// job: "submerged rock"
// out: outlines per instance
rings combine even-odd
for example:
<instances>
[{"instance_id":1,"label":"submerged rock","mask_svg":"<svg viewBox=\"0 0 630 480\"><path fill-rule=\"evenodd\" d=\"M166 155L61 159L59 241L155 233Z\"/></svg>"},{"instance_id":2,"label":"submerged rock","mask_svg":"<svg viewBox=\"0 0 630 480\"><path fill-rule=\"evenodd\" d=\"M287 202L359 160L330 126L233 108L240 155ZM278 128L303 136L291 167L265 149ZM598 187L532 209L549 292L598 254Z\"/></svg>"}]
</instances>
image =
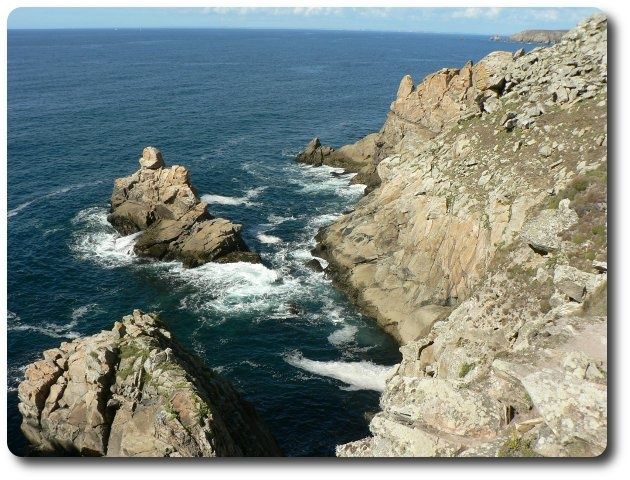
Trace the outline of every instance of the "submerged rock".
<instances>
[{"instance_id":1,"label":"submerged rock","mask_svg":"<svg viewBox=\"0 0 630 480\"><path fill-rule=\"evenodd\" d=\"M133 457L280 456L281 452L275 440L252 406L224 379L202 364L200 360L183 349L157 315L134 310L133 314L126 316L109 331L67 342L43 353L43 359L30 364L18 389L19 409L23 417L22 430L35 449L42 454L72 454L88 456Z\"/></svg>"},{"instance_id":2,"label":"submerged rock","mask_svg":"<svg viewBox=\"0 0 630 480\"><path fill-rule=\"evenodd\" d=\"M259 254L250 251L241 237L242 226L225 219L212 217L208 212L206 203L200 201L196 191L190 182L188 170L182 166L166 167L160 151L154 147L146 147L139 161L141 168L131 176L116 179L111 199L111 212L108 216L108 220L120 234L128 235L142 230L133 248L137 255L167 260L180 259L186 267L194 267L210 261L221 262L245 261L255 263L260 261Z\"/></svg>"}]
</instances>

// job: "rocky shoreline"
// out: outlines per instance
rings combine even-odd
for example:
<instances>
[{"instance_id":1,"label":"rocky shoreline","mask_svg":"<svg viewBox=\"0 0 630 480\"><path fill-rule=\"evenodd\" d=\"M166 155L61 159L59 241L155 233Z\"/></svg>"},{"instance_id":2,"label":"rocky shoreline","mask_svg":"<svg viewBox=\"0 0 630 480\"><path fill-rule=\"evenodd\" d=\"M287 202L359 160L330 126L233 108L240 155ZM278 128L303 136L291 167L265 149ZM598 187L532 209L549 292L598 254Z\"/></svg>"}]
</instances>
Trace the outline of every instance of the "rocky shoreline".
<instances>
[{"instance_id":1,"label":"rocky shoreline","mask_svg":"<svg viewBox=\"0 0 630 480\"><path fill-rule=\"evenodd\" d=\"M326 271L355 304L400 341L403 360L389 380L381 400L381 411L370 422L371 437L337 447L337 456L597 456L606 449L606 322L607 36L605 15L594 15L565 35L554 47L495 53L459 69L441 69L416 86L409 75L403 78L382 130L359 142L372 145L370 154L353 161L374 166L379 182L350 212L319 232L314 253L329 261ZM304 153L325 163L331 154L317 142Z\"/></svg>"},{"instance_id":2,"label":"rocky shoreline","mask_svg":"<svg viewBox=\"0 0 630 480\"><path fill-rule=\"evenodd\" d=\"M80 338L43 352L43 359L29 365L18 388L19 410L22 415L21 429L36 455L62 455L128 457L159 457L282 456L279 445L251 404L244 400L229 382L211 370L178 343L158 315L135 310L132 314L115 323L112 330ZM139 161L140 169L129 177L116 179L111 199L111 210L107 220L122 235L135 235L134 252L139 256L163 260L180 260L187 267L195 267L208 262L260 262L259 254L249 251L241 236L241 225L210 215L190 181L187 169L181 166L166 167L160 150L146 146Z\"/></svg>"},{"instance_id":3,"label":"rocky shoreline","mask_svg":"<svg viewBox=\"0 0 630 480\"><path fill-rule=\"evenodd\" d=\"M337 446L337 457L598 456L607 447L607 17L594 15L566 34L554 47L492 53L474 64L441 69L417 84L405 75L381 130L336 151L314 138L296 160L315 166L326 164L356 173L353 181L367 184L366 195L350 211L318 233L314 254L328 261L325 271L353 302L401 343L402 360L387 379L379 410L370 420L370 436ZM158 315L135 310L108 330L43 351L43 358L29 365L18 389L23 432L38 454L125 457L281 456L280 447L253 407L225 380L180 346ZM261 261L242 239L240 225L210 215L190 181L185 166L167 167L158 148L146 147L137 172L115 182L108 221L122 235L136 235L134 250L139 256L180 261L189 268L212 262Z\"/></svg>"},{"instance_id":4,"label":"rocky shoreline","mask_svg":"<svg viewBox=\"0 0 630 480\"><path fill-rule=\"evenodd\" d=\"M254 409L226 380L208 368L197 358L184 350L157 315L137 310L115 323L113 329L62 344L43 353L43 359L35 362L27 368L24 381L19 385L19 409L23 417L22 431L39 455L61 454L116 457L171 457L278 456L283 455L276 441Z\"/></svg>"}]
</instances>

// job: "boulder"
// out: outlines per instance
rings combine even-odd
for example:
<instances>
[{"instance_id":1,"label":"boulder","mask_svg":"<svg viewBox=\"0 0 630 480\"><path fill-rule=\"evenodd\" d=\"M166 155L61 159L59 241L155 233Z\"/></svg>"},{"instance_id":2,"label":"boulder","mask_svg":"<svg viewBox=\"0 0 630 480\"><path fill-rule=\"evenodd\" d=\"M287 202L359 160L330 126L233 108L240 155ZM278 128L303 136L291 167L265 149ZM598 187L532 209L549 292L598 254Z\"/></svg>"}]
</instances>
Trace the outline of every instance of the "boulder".
<instances>
[{"instance_id":1,"label":"boulder","mask_svg":"<svg viewBox=\"0 0 630 480\"><path fill-rule=\"evenodd\" d=\"M115 324L112 330L62 343L60 347L45 351L42 359L28 366L23 380L18 389L19 409L23 417L22 430L33 447L41 454L69 454L87 456L130 457L166 457L279 456L281 452L276 441L252 406L223 378L208 368L196 357L184 350L157 315L136 310Z\"/></svg>"},{"instance_id":2,"label":"boulder","mask_svg":"<svg viewBox=\"0 0 630 480\"><path fill-rule=\"evenodd\" d=\"M564 444L579 443L588 448L582 455L595 456L599 455L605 450L607 443L607 393L606 386L576 378L553 370L545 369L529 375L522 379L523 384L538 411L555 436Z\"/></svg>"},{"instance_id":3,"label":"boulder","mask_svg":"<svg viewBox=\"0 0 630 480\"><path fill-rule=\"evenodd\" d=\"M187 267L194 267L210 261L223 262L243 261L260 262L259 255L250 251L241 236L242 226L225 219L212 217L207 210L207 205L200 200L189 178L189 171L183 166L166 167L160 151L153 147L146 147L139 161L140 169L129 177L116 179L111 199L111 212L107 219L122 236L142 231L134 246L134 252L140 256L168 260L181 260Z\"/></svg>"},{"instance_id":4,"label":"boulder","mask_svg":"<svg viewBox=\"0 0 630 480\"><path fill-rule=\"evenodd\" d=\"M558 265L554 271L553 282L555 287L563 294L567 296L572 300L576 302L582 302L587 294L596 290L599 285L606 281L607 275L601 275L585 272L573 267L566 265Z\"/></svg>"},{"instance_id":5,"label":"boulder","mask_svg":"<svg viewBox=\"0 0 630 480\"><path fill-rule=\"evenodd\" d=\"M139 161L142 168L151 169L156 169L163 168L165 165L160 150L154 147L144 147L142 156Z\"/></svg>"},{"instance_id":6,"label":"boulder","mask_svg":"<svg viewBox=\"0 0 630 480\"><path fill-rule=\"evenodd\" d=\"M399 98L405 98L411 94L415 88L412 77L409 75L405 75L402 79L400 83L398 91L396 97Z\"/></svg>"},{"instance_id":7,"label":"boulder","mask_svg":"<svg viewBox=\"0 0 630 480\"><path fill-rule=\"evenodd\" d=\"M521 238L532 247L531 248L540 253L545 254L559 249L561 242L559 234L577 223L578 219L577 213L569 207L570 200L566 199L561 200L557 209L544 209L534 218L525 224L521 233Z\"/></svg>"}]
</instances>

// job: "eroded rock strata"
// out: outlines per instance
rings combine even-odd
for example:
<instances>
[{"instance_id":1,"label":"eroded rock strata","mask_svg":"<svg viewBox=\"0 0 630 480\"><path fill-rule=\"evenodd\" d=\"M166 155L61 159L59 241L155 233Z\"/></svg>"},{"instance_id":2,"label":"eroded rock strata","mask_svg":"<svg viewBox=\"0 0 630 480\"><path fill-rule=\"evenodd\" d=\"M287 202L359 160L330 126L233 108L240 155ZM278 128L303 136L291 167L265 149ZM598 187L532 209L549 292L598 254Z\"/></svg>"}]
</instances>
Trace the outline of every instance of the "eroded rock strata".
<instances>
[{"instance_id":1,"label":"eroded rock strata","mask_svg":"<svg viewBox=\"0 0 630 480\"><path fill-rule=\"evenodd\" d=\"M194 267L209 262L260 262L260 257L256 253L250 252L241 235L242 226L225 219L214 217L207 212L207 204L201 201L190 181L188 169L178 165L166 167L160 151L153 147L146 147L139 161L140 169L130 176L116 179L111 199L111 212L107 219L122 236L140 232L134 247L135 253L141 256L167 260L181 260L185 266Z\"/></svg>"},{"instance_id":2,"label":"eroded rock strata","mask_svg":"<svg viewBox=\"0 0 630 480\"><path fill-rule=\"evenodd\" d=\"M327 270L337 283L361 307L401 342L402 362L387 383L379 412L370 422L371 437L337 447L338 456L594 456L606 448L607 416L606 404L607 166L607 42L606 17L598 14L584 21L552 47L525 52L497 52L460 69L441 69L417 85L406 75L382 129L368 140L375 143L372 155L364 160L374 165L381 185L359 201L354 210L319 232L316 253L330 262Z\"/></svg>"},{"instance_id":3,"label":"eroded rock strata","mask_svg":"<svg viewBox=\"0 0 630 480\"><path fill-rule=\"evenodd\" d=\"M281 452L275 440L251 405L225 380L183 349L157 315L136 311L115 323L112 330L62 344L43 353L43 359L28 366L24 380L19 386L19 410L23 416L22 431L37 451L43 454L71 454L116 457L165 457L278 456Z\"/></svg>"}]
</instances>

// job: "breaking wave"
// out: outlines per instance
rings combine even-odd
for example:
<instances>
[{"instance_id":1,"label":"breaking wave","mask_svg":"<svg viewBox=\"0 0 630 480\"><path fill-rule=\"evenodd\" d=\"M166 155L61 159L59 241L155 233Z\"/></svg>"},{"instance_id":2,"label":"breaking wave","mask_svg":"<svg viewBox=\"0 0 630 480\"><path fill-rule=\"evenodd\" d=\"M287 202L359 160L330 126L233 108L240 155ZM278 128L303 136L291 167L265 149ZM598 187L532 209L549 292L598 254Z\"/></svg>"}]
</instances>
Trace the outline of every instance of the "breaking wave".
<instances>
[{"instance_id":1,"label":"breaking wave","mask_svg":"<svg viewBox=\"0 0 630 480\"><path fill-rule=\"evenodd\" d=\"M127 265L133 262L136 257L133 251L134 242L141 232L121 237L107 221L107 210L103 207L91 207L80 211L73 219L71 223L83 227L75 236L70 248L82 259L93 261L106 268L113 268Z\"/></svg>"},{"instance_id":2,"label":"breaking wave","mask_svg":"<svg viewBox=\"0 0 630 480\"><path fill-rule=\"evenodd\" d=\"M379 365L366 361L353 362L331 361L321 361L311 360L303 357L301 353L297 352L285 356L284 360L291 365L295 367L317 375L332 378L340 381L348 385L350 390L367 390L384 391L386 379L393 373L395 366L387 366Z\"/></svg>"},{"instance_id":3,"label":"breaking wave","mask_svg":"<svg viewBox=\"0 0 630 480\"><path fill-rule=\"evenodd\" d=\"M351 325L347 325L342 328L333 332L328 336L328 340L332 345L339 346L350 343L355 340L355 336L358 331L358 327Z\"/></svg>"},{"instance_id":4,"label":"breaking wave","mask_svg":"<svg viewBox=\"0 0 630 480\"><path fill-rule=\"evenodd\" d=\"M268 244L277 244L282 242L282 239L276 236L264 234L265 233L261 233L257 235L258 240L263 243Z\"/></svg>"},{"instance_id":5,"label":"breaking wave","mask_svg":"<svg viewBox=\"0 0 630 480\"><path fill-rule=\"evenodd\" d=\"M210 194L201 195L201 200L209 204L236 205L243 205L254 206L258 203L251 201L260 195L265 189L265 187L258 187L247 191L245 195L241 197L234 197Z\"/></svg>"}]
</instances>

